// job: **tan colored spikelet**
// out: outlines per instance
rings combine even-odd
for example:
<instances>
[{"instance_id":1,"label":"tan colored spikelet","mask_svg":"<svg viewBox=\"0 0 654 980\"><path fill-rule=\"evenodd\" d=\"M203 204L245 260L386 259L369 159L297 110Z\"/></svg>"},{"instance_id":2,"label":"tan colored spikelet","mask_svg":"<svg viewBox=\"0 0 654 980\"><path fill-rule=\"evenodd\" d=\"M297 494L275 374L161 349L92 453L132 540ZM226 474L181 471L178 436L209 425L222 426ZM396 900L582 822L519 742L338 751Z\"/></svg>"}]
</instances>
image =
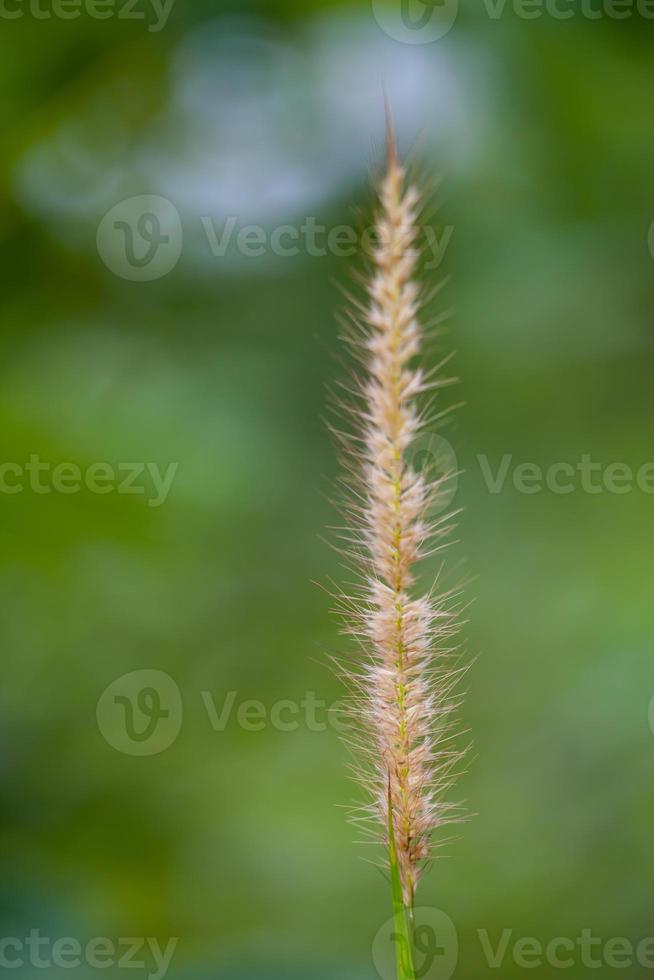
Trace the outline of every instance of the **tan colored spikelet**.
<instances>
[{"instance_id":1,"label":"tan colored spikelet","mask_svg":"<svg viewBox=\"0 0 654 980\"><path fill-rule=\"evenodd\" d=\"M363 652L356 665L343 669L351 691L352 741L358 760L355 771L369 793L368 801L352 815L388 847L388 814L389 800L405 905L411 908L419 877L432 851L433 832L458 818L458 808L444 801L461 754L451 745L450 718L457 701L452 692L459 673L451 658L451 639L457 629L451 595L416 595L416 566L448 528L448 519L429 520L429 512L442 480L434 482L411 466L411 449L427 424L417 404L425 393L443 382L429 379L416 360L421 351L422 331L419 321L420 295L415 280L418 258L416 247L419 197L398 160L389 122L387 172L380 185L373 267L366 285L367 300L350 317L351 325L344 339L354 348L362 367L348 391L355 401L349 408L354 431L336 433L342 447L349 489L347 551L359 574L356 594L337 593L338 609Z\"/></svg>"}]
</instances>

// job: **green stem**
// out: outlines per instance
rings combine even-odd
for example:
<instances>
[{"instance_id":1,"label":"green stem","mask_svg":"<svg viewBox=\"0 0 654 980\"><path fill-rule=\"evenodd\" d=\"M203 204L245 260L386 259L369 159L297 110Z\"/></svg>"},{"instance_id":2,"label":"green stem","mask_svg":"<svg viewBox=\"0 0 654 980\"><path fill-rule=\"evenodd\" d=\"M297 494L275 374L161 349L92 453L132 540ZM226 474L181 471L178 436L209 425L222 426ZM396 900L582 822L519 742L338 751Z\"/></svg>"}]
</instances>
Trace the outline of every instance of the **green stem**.
<instances>
[{"instance_id":1,"label":"green stem","mask_svg":"<svg viewBox=\"0 0 654 980\"><path fill-rule=\"evenodd\" d=\"M415 974L413 962L413 908L405 906L400 873L396 850L392 814L390 787L389 780L388 807L388 835L393 907L393 918L394 924L392 939L395 945L397 972L397 980L415 980Z\"/></svg>"}]
</instances>

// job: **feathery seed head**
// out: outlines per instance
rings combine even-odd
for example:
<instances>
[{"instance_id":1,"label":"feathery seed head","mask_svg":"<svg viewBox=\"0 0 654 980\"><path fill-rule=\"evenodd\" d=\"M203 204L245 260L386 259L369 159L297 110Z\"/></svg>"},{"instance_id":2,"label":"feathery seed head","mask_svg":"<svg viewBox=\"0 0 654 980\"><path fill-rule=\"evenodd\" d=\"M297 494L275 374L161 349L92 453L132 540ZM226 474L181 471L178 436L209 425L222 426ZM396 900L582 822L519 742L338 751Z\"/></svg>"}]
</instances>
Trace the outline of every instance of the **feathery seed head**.
<instances>
[{"instance_id":1,"label":"feathery seed head","mask_svg":"<svg viewBox=\"0 0 654 980\"><path fill-rule=\"evenodd\" d=\"M421 350L422 332L418 317L421 297L415 279L418 256L416 247L419 195L414 187L406 185L406 174L398 160L389 122L387 170L380 186L372 273L366 285L367 299L359 318L350 315L359 335L345 338L357 346L364 373L356 378L355 434L339 434L348 473L355 479L349 507L351 555L358 570L362 588L356 596L339 595L339 608L346 621L346 631L358 640L365 654L358 666L347 668L354 719L353 745L361 759L356 771L369 792L369 802L354 815L388 844L389 806L405 904L411 907L418 879L430 852L433 831L457 819L457 809L443 800L460 755L448 741L450 715L455 704L452 693L457 674L449 665L449 643L456 628L449 596L415 596L415 569L435 538L447 530L442 522L432 527L427 516L435 486L406 461L423 424L417 400L433 386L415 361Z\"/></svg>"}]
</instances>

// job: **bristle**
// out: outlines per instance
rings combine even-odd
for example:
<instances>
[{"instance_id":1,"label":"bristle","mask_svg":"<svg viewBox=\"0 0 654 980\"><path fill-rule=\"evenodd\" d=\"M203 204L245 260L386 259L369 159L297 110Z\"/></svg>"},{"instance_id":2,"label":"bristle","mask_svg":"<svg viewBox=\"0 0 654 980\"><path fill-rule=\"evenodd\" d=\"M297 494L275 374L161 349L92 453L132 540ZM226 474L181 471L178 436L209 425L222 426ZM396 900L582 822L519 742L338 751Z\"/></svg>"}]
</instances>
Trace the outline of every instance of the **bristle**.
<instances>
[{"instance_id":1,"label":"bristle","mask_svg":"<svg viewBox=\"0 0 654 980\"><path fill-rule=\"evenodd\" d=\"M386 138L387 160L387 169L389 170L397 166L397 151L391 112L388 99L385 99Z\"/></svg>"},{"instance_id":2,"label":"bristle","mask_svg":"<svg viewBox=\"0 0 654 980\"><path fill-rule=\"evenodd\" d=\"M415 595L415 567L447 530L447 520L430 521L428 517L436 486L409 464L411 446L425 424L418 406L419 395L444 383L425 372L416 361L421 352L422 332L418 317L420 291L415 281L418 194L413 186L405 186L405 172L398 160L390 114L387 108L387 172L380 185L373 269L366 285L367 303L352 318L358 329L348 332L347 343L357 345L364 372L347 385L353 431L338 433L352 496L345 510L349 525L344 531L353 564L358 568L362 587L354 596L335 596L347 632L357 640L364 654L357 665L346 670L354 723L350 739L360 760L356 773L370 794L367 804L355 814L356 820L371 824L387 845L389 798L392 811L392 827L406 906L411 906L422 869L431 854L433 832L457 819L457 809L443 800L460 757L450 740L451 714L457 700L451 691L459 674L451 668L451 641L457 626L450 596Z\"/></svg>"}]
</instances>

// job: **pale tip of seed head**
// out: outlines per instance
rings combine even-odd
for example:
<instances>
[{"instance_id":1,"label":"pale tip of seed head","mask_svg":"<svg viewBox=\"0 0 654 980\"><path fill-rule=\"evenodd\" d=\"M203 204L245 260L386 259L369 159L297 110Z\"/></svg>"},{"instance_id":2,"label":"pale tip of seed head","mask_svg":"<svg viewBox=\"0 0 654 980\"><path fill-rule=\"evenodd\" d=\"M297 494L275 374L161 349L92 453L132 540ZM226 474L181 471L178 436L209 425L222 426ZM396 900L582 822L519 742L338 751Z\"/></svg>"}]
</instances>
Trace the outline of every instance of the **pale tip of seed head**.
<instances>
[{"instance_id":1,"label":"pale tip of seed head","mask_svg":"<svg viewBox=\"0 0 654 980\"><path fill-rule=\"evenodd\" d=\"M389 101L385 93L384 100L385 108L386 130L387 163L389 170L396 168L398 164L396 143L394 133L392 117Z\"/></svg>"}]
</instances>

